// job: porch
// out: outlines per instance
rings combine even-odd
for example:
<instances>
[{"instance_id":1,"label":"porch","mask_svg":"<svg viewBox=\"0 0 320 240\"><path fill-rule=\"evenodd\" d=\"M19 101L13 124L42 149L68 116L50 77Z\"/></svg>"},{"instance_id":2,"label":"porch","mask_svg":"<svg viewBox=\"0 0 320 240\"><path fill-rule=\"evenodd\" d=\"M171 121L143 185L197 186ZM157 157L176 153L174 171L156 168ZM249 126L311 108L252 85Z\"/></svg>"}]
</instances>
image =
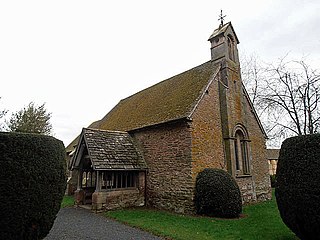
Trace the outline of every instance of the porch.
<instances>
[{"instance_id":1,"label":"porch","mask_svg":"<svg viewBox=\"0 0 320 240\"><path fill-rule=\"evenodd\" d=\"M78 176L78 185L75 194L75 200L77 205L91 205L91 209L96 211L103 210L112 210L110 209L138 206L143 206L145 203L145 171L99 171L81 172Z\"/></svg>"},{"instance_id":2,"label":"porch","mask_svg":"<svg viewBox=\"0 0 320 240\"><path fill-rule=\"evenodd\" d=\"M129 134L125 132L117 132L88 129L83 129L75 154L72 159L71 168L73 171L77 171L77 189L75 192L75 200L77 205L91 205L91 209L97 211L136 206L143 206L145 203L145 193L146 165L142 156L139 152Z\"/></svg>"}]
</instances>

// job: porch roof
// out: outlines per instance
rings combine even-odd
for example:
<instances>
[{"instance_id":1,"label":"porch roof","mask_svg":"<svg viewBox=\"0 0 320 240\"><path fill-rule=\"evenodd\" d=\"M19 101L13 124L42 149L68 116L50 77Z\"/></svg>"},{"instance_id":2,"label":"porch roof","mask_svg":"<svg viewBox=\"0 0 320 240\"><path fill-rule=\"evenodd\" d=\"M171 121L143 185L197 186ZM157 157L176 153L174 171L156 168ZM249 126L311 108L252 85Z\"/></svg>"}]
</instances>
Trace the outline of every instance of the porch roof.
<instances>
[{"instance_id":1,"label":"porch roof","mask_svg":"<svg viewBox=\"0 0 320 240\"><path fill-rule=\"evenodd\" d=\"M72 169L79 168L81 160L86 151L82 149L86 149L89 156L94 170L140 170L147 169L147 167L143 157L139 150L135 144L134 140L127 132L117 131L110 131L93 129L87 128L83 128L82 132L80 136L80 140L78 145L74 156L72 160Z\"/></svg>"}]
</instances>

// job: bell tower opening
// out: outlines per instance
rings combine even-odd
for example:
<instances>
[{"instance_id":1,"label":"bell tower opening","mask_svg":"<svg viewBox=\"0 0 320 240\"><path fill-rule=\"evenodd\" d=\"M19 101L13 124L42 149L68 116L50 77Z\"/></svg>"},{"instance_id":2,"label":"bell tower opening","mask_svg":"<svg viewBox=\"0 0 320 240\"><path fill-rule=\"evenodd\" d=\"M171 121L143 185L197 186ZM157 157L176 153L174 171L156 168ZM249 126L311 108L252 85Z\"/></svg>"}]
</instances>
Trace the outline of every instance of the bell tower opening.
<instances>
[{"instance_id":1,"label":"bell tower opening","mask_svg":"<svg viewBox=\"0 0 320 240\"><path fill-rule=\"evenodd\" d=\"M227 37L228 47L228 55L230 60L235 61L235 47L234 40L232 36L232 35L229 34Z\"/></svg>"},{"instance_id":2,"label":"bell tower opening","mask_svg":"<svg viewBox=\"0 0 320 240\"><path fill-rule=\"evenodd\" d=\"M239 41L233 28L231 22L229 22L222 25L220 24L219 28L216 29L211 35L208 40L211 44L211 57L212 61L230 60L235 63L239 64L238 56L237 45Z\"/></svg>"}]
</instances>

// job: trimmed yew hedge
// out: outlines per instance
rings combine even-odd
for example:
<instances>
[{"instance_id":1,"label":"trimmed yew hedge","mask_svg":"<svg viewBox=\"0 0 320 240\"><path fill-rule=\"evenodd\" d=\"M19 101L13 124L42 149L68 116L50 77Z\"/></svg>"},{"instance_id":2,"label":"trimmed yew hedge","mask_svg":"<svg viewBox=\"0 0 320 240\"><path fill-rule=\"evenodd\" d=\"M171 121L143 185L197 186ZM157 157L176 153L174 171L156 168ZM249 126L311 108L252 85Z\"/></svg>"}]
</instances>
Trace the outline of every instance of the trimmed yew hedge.
<instances>
[{"instance_id":1,"label":"trimmed yew hedge","mask_svg":"<svg viewBox=\"0 0 320 240\"><path fill-rule=\"evenodd\" d=\"M320 239L320 134L313 135L293 137L285 140L282 145L280 151L277 169L277 180L275 192L279 211L283 221L300 239Z\"/></svg>"},{"instance_id":2,"label":"trimmed yew hedge","mask_svg":"<svg viewBox=\"0 0 320 240\"><path fill-rule=\"evenodd\" d=\"M196 209L198 214L216 217L233 218L238 217L242 211L242 206L241 193L239 187L234 179L230 174L225 171L221 169L213 169L207 168L198 174L196 180L195 203Z\"/></svg>"},{"instance_id":3,"label":"trimmed yew hedge","mask_svg":"<svg viewBox=\"0 0 320 240\"><path fill-rule=\"evenodd\" d=\"M0 132L0 166L1 170L0 183L0 192L1 200L0 207L1 211L0 222L0 239L42 239L48 234L53 224L60 207L61 202L64 194L66 184L65 163L65 148L61 141L49 136L32 134L12 133L6 133Z\"/></svg>"}]
</instances>

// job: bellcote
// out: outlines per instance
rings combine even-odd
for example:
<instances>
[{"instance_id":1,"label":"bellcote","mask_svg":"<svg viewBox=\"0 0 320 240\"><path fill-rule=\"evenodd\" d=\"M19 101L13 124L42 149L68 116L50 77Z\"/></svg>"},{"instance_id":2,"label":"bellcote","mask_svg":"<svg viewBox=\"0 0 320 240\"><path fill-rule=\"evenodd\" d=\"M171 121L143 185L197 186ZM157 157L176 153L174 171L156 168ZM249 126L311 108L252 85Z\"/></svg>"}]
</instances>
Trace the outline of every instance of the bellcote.
<instances>
[{"instance_id":1,"label":"bellcote","mask_svg":"<svg viewBox=\"0 0 320 240\"><path fill-rule=\"evenodd\" d=\"M211 35L208 40L211 44L211 60L214 61L218 61L226 59L234 62L239 65L239 58L238 54L237 45L239 41L230 21L227 23L219 26Z\"/></svg>"}]
</instances>

